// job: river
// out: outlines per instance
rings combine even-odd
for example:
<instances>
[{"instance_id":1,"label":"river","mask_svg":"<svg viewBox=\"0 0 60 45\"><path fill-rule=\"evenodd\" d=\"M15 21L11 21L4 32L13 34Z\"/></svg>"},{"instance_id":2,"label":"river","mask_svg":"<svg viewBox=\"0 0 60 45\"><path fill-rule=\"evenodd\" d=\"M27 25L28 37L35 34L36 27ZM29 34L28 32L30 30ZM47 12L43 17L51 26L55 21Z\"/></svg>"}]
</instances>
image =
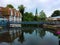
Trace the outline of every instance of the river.
<instances>
[{"instance_id":1,"label":"river","mask_svg":"<svg viewBox=\"0 0 60 45\"><path fill-rule=\"evenodd\" d=\"M56 30L49 29L41 28L33 28L35 27L30 28L26 27L27 28L16 28L2 29L0 31L0 45L59 45L59 34L56 34ZM5 30L5 31L4 32L4 30Z\"/></svg>"}]
</instances>

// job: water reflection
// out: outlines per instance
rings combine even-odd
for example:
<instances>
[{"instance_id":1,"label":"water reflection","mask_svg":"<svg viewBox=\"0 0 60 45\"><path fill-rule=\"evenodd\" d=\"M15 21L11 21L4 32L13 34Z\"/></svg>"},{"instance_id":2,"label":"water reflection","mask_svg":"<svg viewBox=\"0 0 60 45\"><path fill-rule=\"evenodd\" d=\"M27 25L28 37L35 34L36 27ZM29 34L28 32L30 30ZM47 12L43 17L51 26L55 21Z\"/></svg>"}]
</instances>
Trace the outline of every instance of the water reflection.
<instances>
[{"instance_id":1,"label":"water reflection","mask_svg":"<svg viewBox=\"0 0 60 45\"><path fill-rule=\"evenodd\" d=\"M43 32L43 29L39 31L39 35L42 39L44 37L46 33L45 34L45 29Z\"/></svg>"},{"instance_id":2,"label":"water reflection","mask_svg":"<svg viewBox=\"0 0 60 45\"><path fill-rule=\"evenodd\" d=\"M24 41L24 35L22 31L20 35L19 36L18 42L19 40L22 44Z\"/></svg>"},{"instance_id":3,"label":"water reflection","mask_svg":"<svg viewBox=\"0 0 60 45\"><path fill-rule=\"evenodd\" d=\"M0 42L11 42L12 40L11 41L11 37L9 33L10 32L6 32L2 34L0 34Z\"/></svg>"},{"instance_id":4,"label":"water reflection","mask_svg":"<svg viewBox=\"0 0 60 45\"><path fill-rule=\"evenodd\" d=\"M2 34L0 30L0 45L4 45L2 44L7 45L59 45L59 36L60 38L59 34L55 33L57 32L57 30L47 29L41 28L37 28L31 29L33 28L26 29L28 28L25 29L24 27L23 29L17 28L12 28L8 29L4 29L4 30L8 30L7 31L3 33L2 31Z\"/></svg>"}]
</instances>

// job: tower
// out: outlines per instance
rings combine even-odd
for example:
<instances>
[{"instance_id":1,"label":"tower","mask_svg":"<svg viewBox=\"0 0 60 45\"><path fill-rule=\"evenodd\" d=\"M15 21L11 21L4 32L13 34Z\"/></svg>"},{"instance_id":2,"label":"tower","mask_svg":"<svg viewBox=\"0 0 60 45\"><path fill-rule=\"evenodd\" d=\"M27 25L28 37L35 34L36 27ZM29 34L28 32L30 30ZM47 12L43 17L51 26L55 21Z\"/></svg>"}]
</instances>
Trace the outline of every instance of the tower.
<instances>
[{"instance_id":1,"label":"tower","mask_svg":"<svg viewBox=\"0 0 60 45\"><path fill-rule=\"evenodd\" d=\"M38 12L36 7L35 17L36 16L38 16Z\"/></svg>"},{"instance_id":2,"label":"tower","mask_svg":"<svg viewBox=\"0 0 60 45\"><path fill-rule=\"evenodd\" d=\"M37 20L38 14L37 7L36 10L34 20L37 21L38 19Z\"/></svg>"}]
</instances>

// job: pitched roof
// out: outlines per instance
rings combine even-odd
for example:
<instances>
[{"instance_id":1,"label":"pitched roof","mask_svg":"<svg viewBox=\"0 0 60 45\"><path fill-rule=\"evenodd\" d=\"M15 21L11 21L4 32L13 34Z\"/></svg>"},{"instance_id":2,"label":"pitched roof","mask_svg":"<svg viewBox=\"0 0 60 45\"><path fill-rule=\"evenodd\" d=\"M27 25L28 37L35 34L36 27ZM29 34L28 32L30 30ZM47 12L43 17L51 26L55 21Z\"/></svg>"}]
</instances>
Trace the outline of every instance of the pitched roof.
<instances>
[{"instance_id":1,"label":"pitched roof","mask_svg":"<svg viewBox=\"0 0 60 45\"><path fill-rule=\"evenodd\" d=\"M60 16L55 16L57 17L51 17L54 18L60 18Z\"/></svg>"}]
</instances>

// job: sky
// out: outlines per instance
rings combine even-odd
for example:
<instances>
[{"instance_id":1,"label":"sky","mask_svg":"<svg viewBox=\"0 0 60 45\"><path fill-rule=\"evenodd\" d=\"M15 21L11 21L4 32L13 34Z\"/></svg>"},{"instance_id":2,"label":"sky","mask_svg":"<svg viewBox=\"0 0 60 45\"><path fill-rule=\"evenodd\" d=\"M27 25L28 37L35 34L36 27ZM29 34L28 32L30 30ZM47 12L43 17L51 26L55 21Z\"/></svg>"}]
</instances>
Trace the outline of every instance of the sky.
<instances>
[{"instance_id":1,"label":"sky","mask_svg":"<svg viewBox=\"0 0 60 45\"><path fill-rule=\"evenodd\" d=\"M60 0L0 0L0 6L4 7L8 4L12 4L14 7L14 8L18 9L18 6L22 4L23 5L25 6L25 12L33 12L34 15L37 7L38 13L42 12L40 11L43 10L47 16L48 17L52 15L50 14L52 14L54 10L60 10Z\"/></svg>"}]
</instances>

